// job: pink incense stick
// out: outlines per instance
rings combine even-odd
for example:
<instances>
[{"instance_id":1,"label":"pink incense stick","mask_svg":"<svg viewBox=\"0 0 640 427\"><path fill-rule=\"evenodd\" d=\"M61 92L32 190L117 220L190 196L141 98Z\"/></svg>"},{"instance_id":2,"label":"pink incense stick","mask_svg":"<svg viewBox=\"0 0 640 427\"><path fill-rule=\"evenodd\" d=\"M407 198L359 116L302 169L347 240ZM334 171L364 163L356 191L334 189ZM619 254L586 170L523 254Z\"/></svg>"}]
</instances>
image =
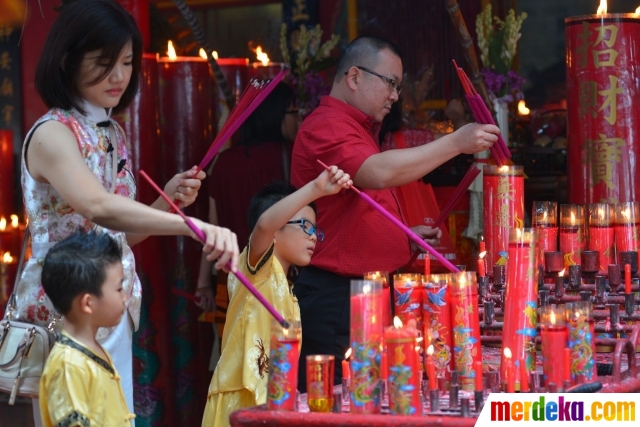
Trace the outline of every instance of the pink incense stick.
<instances>
[{"instance_id":1,"label":"pink incense stick","mask_svg":"<svg viewBox=\"0 0 640 427\"><path fill-rule=\"evenodd\" d=\"M198 172L204 168L210 162L221 147L237 130L242 124L260 104L273 90L279 82L281 82L288 72L288 69L285 68L276 75L259 93L248 106L229 127L223 134L215 138L214 143L198 166Z\"/></svg>"},{"instance_id":2,"label":"pink incense stick","mask_svg":"<svg viewBox=\"0 0 640 427\"><path fill-rule=\"evenodd\" d=\"M424 241L423 239L391 214L383 207L380 205L369 196L352 185L350 188L358 194L362 198L369 203L372 207L378 211L395 225L404 231L410 239L430 253L447 268L452 272L461 272L456 267ZM318 159L317 160L318 163L328 170L330 169L328 166Z\"/></svg>"},{"instance_id":3,"label":"pink incense stick","mask_svg":"<svg viewBox=\"0 0 640 427\"><path fill-rule=\"evenodd\" d=\"M237 271L238 272L232 272L240 281L259 301L283 327L287 329L290 327L289 323L285 320L255 287L251 283L241 272ZM150 185L169 203L184 220L189 227L204 244L206 241L206 237L203 231L196 226L175 204L151 179L144 171L140 170L139 172L142 177L149 182ZM227 263L227 267L230 268L230 263Z\"/></svg>"},{"instance_id":4,"label":"pink incense stick","mask_svg":"<svg viewBox=\"0 0 640 427\"><path fill-rule=\"evenodd\" d=\"M451 211L460 198L465 192L473 182L480 173L480 169L476 166L472 165L464 176L457 188L454 191L451 197L432 226L433 227L439 227L444 221L448 216Z\"/></svg>"}]
</instances>

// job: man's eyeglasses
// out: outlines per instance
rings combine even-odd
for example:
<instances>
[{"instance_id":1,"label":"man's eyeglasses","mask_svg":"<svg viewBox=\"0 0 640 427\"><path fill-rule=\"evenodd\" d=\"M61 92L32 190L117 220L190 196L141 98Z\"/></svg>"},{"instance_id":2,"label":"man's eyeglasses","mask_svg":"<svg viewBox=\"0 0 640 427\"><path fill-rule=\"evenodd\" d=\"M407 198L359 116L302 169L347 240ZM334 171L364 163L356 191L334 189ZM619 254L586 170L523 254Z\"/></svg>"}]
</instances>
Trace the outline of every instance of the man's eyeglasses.
<instances>
[{"instance_id":1,"label":"man's eyeglasses","mask_svg":"<svg viewBox=\"0 0 640 427\"><path fill-rule=\"evenodd\" d=\"M310 221L305 219L289 221L285 224L299 224L302 229L306 234L310 236L315 233L317 238L317 242L322 242L325 236L323 230L319 228Z\"/></svg>"},{"instance_id":2,"label":"man's eyeglasses","mask_svg":"<svg viewBox=\"0 0 640 427\"><path fill-rule=\"evenodd\" d=\"M388 84L391 91L396 91L399 97L402 91L402 87L400 83L393 79L382 75L375 72L364 67L358 66L354 66L357 68L370 74L377 76ZM348 75L348 71L343 74Z\"/></svg>"}]
</instances>

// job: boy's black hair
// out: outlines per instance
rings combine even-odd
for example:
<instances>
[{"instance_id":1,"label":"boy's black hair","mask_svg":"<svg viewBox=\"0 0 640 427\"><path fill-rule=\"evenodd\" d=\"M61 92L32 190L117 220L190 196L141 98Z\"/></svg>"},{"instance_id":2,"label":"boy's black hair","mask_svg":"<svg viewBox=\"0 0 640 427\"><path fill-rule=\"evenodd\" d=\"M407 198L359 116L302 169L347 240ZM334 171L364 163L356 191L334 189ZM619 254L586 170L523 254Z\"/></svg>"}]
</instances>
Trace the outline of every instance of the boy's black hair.
<instances>
[{"instance_id":1,"label":"boy's black hair","mask_svg":"<svg viewBox=\"0 0 640 427\"><path fill-rule=\"evenodd\" d=\"M272 206L281 200L292 194L297 190L294 186L279 180L275 180L268 184L263 188L251 199L249 207L248 220L249 229L251 233L256 225L261 215ZM308 204L313 210L317 214L316 204L312 202Z\"/></svg>"},{"instance_id":2,"label":"boy's black hair","mask_svg":"<svg viewBox=\"0 0 640 427\"><path fill-rule=\"evenodd\" d=\"M48 251L43 266L41 279L43 288L58 312L65 315L70 311L73 299L77 296L86 293L101 297L103 284L106 279L106 267L121 262L122 254L122 249L116 240L107 234L79 230L65 239L59 242Z\"/></svg>"},{"instance_id":3,"label":"boy's black hair","mask_svg":"<svg viewBox=\"0 0 640 427\"><path fill-rule=\"evenodd\" d=\"M142 57L142 38L133 18L120 4L113 0L82 0L73 2L64 7L52 26L42 51L35 73L35 87L47 107L68 110L74 108L84 114L79 89L79 79L82 60L88 52L101 51L96 63L105 66L92 84L96 84L103 80L113 68L122 50L129 41L132 45L132 73L130 81L113 113L119 112L132 102L138 90Z\"/></svg>"}]
</instances>

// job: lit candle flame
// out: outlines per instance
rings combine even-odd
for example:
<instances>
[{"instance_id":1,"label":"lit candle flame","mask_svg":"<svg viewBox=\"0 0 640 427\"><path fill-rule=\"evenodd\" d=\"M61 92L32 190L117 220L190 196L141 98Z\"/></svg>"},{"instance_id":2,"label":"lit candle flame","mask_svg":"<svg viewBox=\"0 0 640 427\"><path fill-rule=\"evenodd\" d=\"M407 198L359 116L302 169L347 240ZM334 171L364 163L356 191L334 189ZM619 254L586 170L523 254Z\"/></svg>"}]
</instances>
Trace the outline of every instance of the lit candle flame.
<instances>
[{"instance_id":1,"label":"lit candle flame","mask_svg":"<svg viewBox=\"0 0 640 427\"><path fill-rule=\"evenodd\" d=\"M403 323L402 322L398 316L395 316L393 322L395 328L399 329L403 327Z\"/></svg>"},{"instance_id":2,"label":"lit candle flame","mask_svg":"<svg viewBox=\"0 0 640 427\"><path fill-rule=\"evenodd\" d=\"M631 219L630 218L630 209L628 208L625 210L621 211L621 215L627 220Z\"/></svg>"},{"instance_id":3,"label":"lit candle flame","mask_svg":"<svg viewBox=\"0 0 640 427\"><path fill-rule=\"evenodd\" d=\"M427 350L427 354L428 356L432 356L434 353L434 347L432 343L431 346L430 344Z\"/></svg>"},{"instance_id":4,"label":"lit candle flame","mask_svg":"<svg viewBox=\"0 0 640 427\"><path fill-rule=\"evenodd\" d=\"M19 224L19 219L17 215L15 214L11 214L13 215L10 215L11 222L11 226L14 228L17 228Z\"/></svg>"},{"instance_id":5,"label":"lit candle flame","mask_svg":"<svg viewBox=\"0 0 640 427\"><path fill-rule=\"evenodd\" d=\"M369 294L371 291L371 286L367 284L363 286L363 294Z\"/></svg>"},{"instance_id":6,"label":"lit candle flame","mask_svg":"<svg viewBox=\"0 0 640 427\"><path fill-rule=\"evenodd\" d=\"M559 277L563 277L565 273L566 268L562 270L558 273Z\"/></svg>"},{"instance_id":7,"label":"lit candle flame","mask_svg":"<svg viewBox=\"0 0 640 427\"><path fill-rule=\"evenodd\" d=\"M520 100L518 103L518 113L521 115L525 116L530 114L530 109L526 107L525 101L524 100Z\"/></svg>"},{"instance_id":8,"label":"lit candle flame","mask_svg":"<svg viewBox=\"0 0 640 427\"><path fill-rule=\"evenodd\" d=\"M636 7L635 14L640 15L640 5L637 9Z\"/></svg>"},{"instance_id":9,"label":"lit candle flame","mask_svg":"<svg viewBox=\"0 0 640 427\"><path fill-rule=\"evenodd\" d=\"M424 337L420 336L421 337L417 337L416 340L417 343L422 342L424 339Z\"/></svg>"},{"instance_id":10,"label":"lit candle flame","mask_svg":"<svg viewBox=\"0 0 640 427\"><path fill-rule=\"evenodd\" d=\"M13 257L10 254L10 252L5 252L2 259L3 263L7 263L7 264L12 262L13 261Z\"/></svg>"},{"instance_id":11,"label":"lit candle flame","mask_svg":"<svg viewBox=\"0 0 640 427\"><path fill-rule=\"evenodd\" d=\"M7 223L6 219L3 216L0 220L0 231L4 231L6 227Z\"/></svg>"},{"instance_id":12,"label":"lit candle flame","mask_svg":"<svg viewBox=\"0 0 640 427\"><path fill-rule=\"evenodd\" d=\"M168 41L167 50L167 56L168 56L170 60L175 60L177 59L177 55L175 49L171 40Z\"/></svg>"},{"instance_id":13,"label":"lit candle flame","mask_svg":"<svg viewBox=\"0 0 640 427\"><path fill-rule=\"evenodd\" d=\"M598 208L599 219L602 220L604 220L604 210L602 208Z\"/></svg>"},{"instance_id":14,"label":"lit candle flame","mask_svg":"<svg viewBox=\"0 0 640 427\"><path fill-rule=\"evenodd\" d=\"M199 56L203 59L208 59L206 52L203 48L200 48L199 52Z\"/></svg>"},{"instance_id":15,"label":"lit candle flame","mask_svg":"<svg viewBox=\"0 0 640 427\"><path fill-rule=\"evenodd\" d=\"M213 50L215 51L212 51L212 57L216 60L218 60L219 57L217 51Z\"/></svg>"},{"instance_id":16,"label":"lit candle flame","mask_svg":"<svg viewBox=\"0 0 640 427\"><path fill-rule=\"evenodd\" d=\"M555 325L556 321L556 318L555 313L556 312L552 311L550 313L550 323L553 325Z\"/></svg>"},{"instance_id":17,"label":"lit candle flame","mask_svg":"<svg viewBox=\"0 0 640 427\"><path fill-rule=\"evenodd\" d=\"M352 353L352 348L349 348L345 353L345 360L348 360L350 357Z\"/></svg>"},{"instance_id":18,"label":"lit candle flame","mask_svg":"<svg viewBox=\"0 0 640 427\"><path fill-rule=\"evenodd\" d=\"M512 358L512 354L511 350L507 347L505 348L504 349L504 355L507 359L511 359Z\"/></svg>"},{"instance_id":19,"label":"lit candle flame","mask_svg":"<svg viewBox=\"0 0 640 427\"><path fill-rule=\"evenodd\" d=\"M270 60L266 52L263 52L262 48L259 44L254 51L256 54L257 60L259 61L265 66L269 64Z\"/></svg>"},{"instance_id":20,"label":"lit candle flame","mask_svg":"<svg viewBox=\"0 0 640 427\"><path fill-rule=\"evenodd\" d=\"M505 165L501 166L498 170L500 171L498 172L504 173L508 172L509 168L509 166L508 165Z\"/></svg>"},{"instance_id":21,"label":"lit candle flame","mask_svg":"<svg viewBox=\"0 0 640 427\"><path fill-rule=\"evenodd\" d=\"M607 0L600 0L600 4L597 10L597 15L602 15L607 13Z\"/></svg>"},{"instance_id":22,"label":"lit candle flame","mask_svg":"<svg viewBox=\"0 0 640 427\"><path fill-rule=\"evenodd\" d=\"M482 259L484 258L487 252L488 251L484 251L479 254L479 258Z\"/></svg>"},{"instance_id":23,"label":"lit candle flame","mask_svg":"<svg viewBox=\"0 0 640 427\"><path fill-rule=\"evenodd\" d=\"M546 221L547 219L547 212L545 211L544 210L543 215L542 221Z\"/></svg>"},{"instance_id":24,"label":"lit candle flame","mask_svg":"<svg viewBox=\"0 0 640 427\"><path fill-rule=\"evenodd\" d=\"M571 212L570 215L570 222L573 227L575 224L576 218L574 212Z\"/></svg>"}]
</instances>

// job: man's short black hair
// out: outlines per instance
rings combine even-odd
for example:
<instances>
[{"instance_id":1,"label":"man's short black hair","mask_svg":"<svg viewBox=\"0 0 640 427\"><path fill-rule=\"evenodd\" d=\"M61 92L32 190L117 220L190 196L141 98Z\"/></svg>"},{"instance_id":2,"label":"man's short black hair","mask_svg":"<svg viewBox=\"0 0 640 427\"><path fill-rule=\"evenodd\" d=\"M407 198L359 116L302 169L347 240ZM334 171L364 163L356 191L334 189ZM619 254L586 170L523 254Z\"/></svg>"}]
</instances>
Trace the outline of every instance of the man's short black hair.
<instances>
[{"instance_id":1,"label":"man's short black hair","mask_svg":"<svg viewBox=\"0 0 640 427\"><path fill-rule=\"evenodd\" d=\"M250 232L252 232L256 225L261 215L272 206L281 200L292 194L298 190L293 186L280 180L276 180L268 184L255 195L250 201L248 217L248 223ZM315 203L312 202L308 205L317 213Z\"/></svg>"},{"instance_id":2,"label":"man's short black hair","mask_svg":"<svg viewBox=\"0 0 640 427\"><path fill-rule=\"evenodd\" d=\"M43 288L58 312L65 315L70 311L73 299L79 295L87 293L100 297L102 296L102 286L106 278L106 268L121 261L123 251L117 241L108 234L98 233L94 231L86 232L80 230L65 239L59 242L48 251L43 266L41 279Z\"/></svg>"},{"instance_id":3,"label":"man's short black hair","mask_svg":"<svg viewBox=\"0 0 640 427\"><path fill-rule=\"evenodd\" d=\"M103 80L113 68L122 50L128 42L132 42L132 73L130 81L113 113L119 112L132 102L138 92L142 54L142 38L133 18L122 6L113 0L82 0L73 2L65 6L53 24L44 46L35 72L35 87L47 107L68 110L74 108L83 113L87 113L83 110L79 88L79 79L82 60L88 52L100 51L100 56L96 61L104 66L103 72L94 80L94 85Z\"/></svg>"},{"instance_id":4,"label":"man's short black hair","mask_svg":"<svg viewBox=\"0 0 640 427\"><path fill-rule=\"evenodd\" d=\"M378 64L378 56L379 52L386 49L391 51L400 58L402 58L401 52L397 46L386 40L373 36L362 36L353 40L344 50L338 62L335 76L335 80L338 81L343 77L345 72L348 72L351 67L358 66L368 68L373 70Z\"/></svg>"}]
</instances>

